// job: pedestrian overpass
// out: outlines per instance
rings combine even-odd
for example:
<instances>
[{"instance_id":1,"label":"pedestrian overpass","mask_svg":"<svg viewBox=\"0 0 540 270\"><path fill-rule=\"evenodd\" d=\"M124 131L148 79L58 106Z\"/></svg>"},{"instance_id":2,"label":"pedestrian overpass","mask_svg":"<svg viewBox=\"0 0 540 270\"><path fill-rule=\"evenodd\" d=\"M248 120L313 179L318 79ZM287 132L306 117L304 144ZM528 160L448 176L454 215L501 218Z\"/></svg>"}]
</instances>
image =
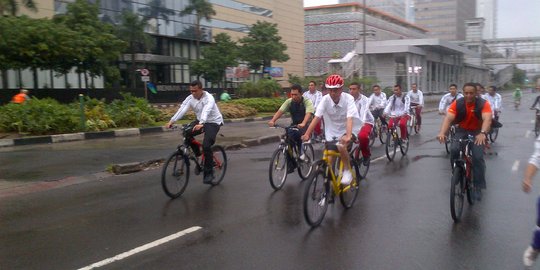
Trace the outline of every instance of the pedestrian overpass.
<instances>
[{"instance_id":1,"label":"pedestrian overpass","mask_svg":"<svg viewBox=\"0 0 540 270\"><path fill-rule=\"evenodd\" d=\"M484 50L482 54L482 64L490 66L499 65L528 64L536 64L540 65L540 37L527 37L523 38L501 38L484 40L483 43L487 50Z\"/></svg>"}]
</instances>

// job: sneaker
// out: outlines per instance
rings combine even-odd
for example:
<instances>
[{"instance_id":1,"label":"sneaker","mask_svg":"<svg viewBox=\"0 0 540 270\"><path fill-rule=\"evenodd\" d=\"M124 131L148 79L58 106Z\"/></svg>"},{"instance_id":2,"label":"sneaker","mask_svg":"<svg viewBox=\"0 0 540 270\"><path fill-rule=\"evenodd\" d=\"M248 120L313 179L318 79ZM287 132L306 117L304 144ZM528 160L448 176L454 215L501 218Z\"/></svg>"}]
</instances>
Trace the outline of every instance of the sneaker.
<instances>
[{"instance_id":1,"label":"sneaker","mask_svg":"<svg viewBox=\"0 0 540 270\"><path fill-rule=\"evenodd\" d=\"M352 181L352 175L350 171L349 170L345 170L343 173L341 181L341 184L345 185L349 185Z\"/></svg>"},{"instance_id":2,"label":"sneaker","mask_svg":"<svg viewBox=\"0 0 540 270\"><path fill-rule=\"evenodd\" d=\"M364 157L363 160L362 164L366 167L370 165L370 157Z\"/></svg>"},{"instance_id":3,"label":"sneaker","mask_svg":"<svg viewBox=\"0 0 540 270\"><path fill-rule=\"evenodd\" d=\"M535 250L537 249L532 248L532 246L528 246L523 255L523 262L524 266L528 267L532 267L537 258L539 253L540 253L540 250Z\"/></svg>"},{"instance_id":4,"label":"sneaker","mask_svg":"<svg viewBox=\"0 0 540 270\"><path fill-rule=\"evenodd\" d=\"M214 175L212 174L208 174L204 176L203 183L206 184L212 184L212 182L214 179Z\"/></svg>"}]
</instances>

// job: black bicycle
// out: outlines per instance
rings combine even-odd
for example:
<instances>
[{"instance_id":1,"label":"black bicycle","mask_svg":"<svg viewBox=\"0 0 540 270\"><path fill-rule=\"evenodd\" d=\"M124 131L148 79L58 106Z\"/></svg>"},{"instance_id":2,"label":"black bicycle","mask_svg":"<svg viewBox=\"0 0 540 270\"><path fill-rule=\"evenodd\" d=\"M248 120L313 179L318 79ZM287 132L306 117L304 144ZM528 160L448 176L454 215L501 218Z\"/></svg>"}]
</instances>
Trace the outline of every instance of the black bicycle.
<instances>
[{"instance_id":1,"label":"black bicycle","mask_svg":"<svg viewBox=\"0 0 540 270\"><path fill-rule=\"evenodd\" d=\"M449 130L448 132L448 136L446 137L445 146L445 147L447 154L450 154L450 150L452 139L455 137L456 129L455 125L451 125Z\"/></svg>"},{"instance_id":2,"label":"black bicycle","mask_svg":"<svg viewBox=\"0 0 540 270\"><path fill-rule=\"evenodd\" d=\"M284 129L284 133L281 137L278 147L272 155L269 166L269 180L271 185L274 190L278 190L282 188L286 180L288 174L292 172L296 168L300 177L304 180L308 178L311 173L312 167L312 163L314 159L314 153L313 146L309 143L304 142L302 145L302 155L298 154L298 149L294 140L288 135L291 130L298 131L300 130L295 126L283 127L285 126L274 125L275 128L280 128Z\"/></svg>"},{"instance_id":3,"label":"black bicycle","mask_svg":"<svg viewBox=\"0 0 540 270\"><path fill-rule=\"evenodd\" d=\"M403 156L407 154L409 146L408 135L405 143L400 138L398 134L397 127L398 129L399 121L400 117L394 117L394 125L390 128L388 128L385 147L386 155L389 161L393 161L397 151L398 146Z\"/></svg>"},{"instance_id":4,"label":"black bicycle","mask_svg":"<svg viewBox=\"0 0 540 270\"><path fill-rule=\"evenodd\" d=\"M475 190L474 188L472 170L472 148L474 141L474 136L468 134L468 137L463 139L458 139L454 138L453 141L457 141L460 145L459 146L460 151L458 159L453 161L453 168L451 181L450 198L450 205L451 215L454 222L459 222L460 220L463 208L465 195L470 205L475 204L475 199L473 194Z\"/></svg>"},{"instance_id":5,"label":"black bicycle","mask_svg":"<svg viewBox=\"0 0 540 270\"><path fill-rule=\"evenodd\" d=\"M531 110L535 110L535 119L534 128L535 136L538 137L540 133L540 109L535 108L531 108Z\"/></svg>"},{"instance_id":6,"label":"black bicycle","mask_svg":"<svg viewBox=\"0 0 540 270\"><path fill-rule=\"evenodd\" d=\"M495 142L498 137L499 132L499 128L497 127L493 127L493 125L489 132L489 138L492 143ZM498 122L499 118L499 116L498 112L495 112L494 119L494 120Z\"/></svg>"},{"instance_id":7,"label":"black bicycle","mask_svg":"<svg viewBox=\"0 0 540 270\"><path fill-rule=\"evenodd\" d=\"M198 175L203 171L204 165L204 155L199 155L202 151L201 143L196 140L190 135L193 128L192 124L180 127L183 135L183 143L178 146L175 152L170 155L164 164L162 171L161 181L163 189L167 196L174 198L180 197L185 190L189 181L190 173L190 165L192 161L194 164L194 174ZM218 185L223 179L225 175L227 167L227 158L225 150L221 145L215 145L211 147L213 154L213 163L214 179L211 183L212 186ZM198 154L194 152L191 146L193 143L199 148Z\"/></svg>"},{"instance_id":8,"label":"black bicycle","mask_svg":"<svg viewBox=\"0 0 540 270\"><path fill-rule=\"evenodd\" d=\"M378 137L382 145L383 143L384 145L385 141L384 135L386 134L387 130L387 125L383 124L379 118L375 119L375 124L372 129L369 135L369 145L372 146Z\"/></svg>"}]
</instances>

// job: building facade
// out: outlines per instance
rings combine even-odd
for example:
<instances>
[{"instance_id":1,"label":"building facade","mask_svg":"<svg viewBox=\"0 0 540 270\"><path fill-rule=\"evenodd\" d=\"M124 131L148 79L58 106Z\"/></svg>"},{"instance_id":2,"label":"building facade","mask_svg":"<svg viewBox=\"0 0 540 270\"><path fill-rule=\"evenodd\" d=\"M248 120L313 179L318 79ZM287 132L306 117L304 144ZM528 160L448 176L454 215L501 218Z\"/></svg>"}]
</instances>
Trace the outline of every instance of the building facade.
<instances>
[{"instance_id":1,"label":"building facade","mask_svg":"<svg viewBox=\"0 0 540 270\"><path fill-rule=\"evenodd\" d=\"M465 20L475 18L476 14L476 0L415 0L415 24L420 26L429 30L428 35L434 38L438 38L451 41L460 41L465 40L466 35L465 24Z\"/></svg>"},{"instance_id":2,"label":"building facade","mask_svg":"<svg viewBox=\"0 0 540 270\"><path fill-rule=\"evenodd\" d=\"M405 20L407 17L407 3L412 0L365 0L366 7L367 6L388 14L389 15ZM352 3L356 3L363 4L363 0L339 0L339 4Z\"/></svg>"},{"instance_id":3,"label":"building facade","mask_svg":"<svg viewBox=\"0 0 540 270\"><path fill-rule=\"evenodd\" d=\"M477 5L476 16L480 18L484 18L484 23L483 36L482 34L483 39L493 39L497 37L497 0L477 0Z\"/></svg>"},{"instance_id":4,"label":"building facade","mask_svg":"<svg viewBox=\"0 0 540 270\"><path fill-rule=\"evenodd\" d=\"M190 72L189 64L191 60L196 59L195 15L180 16L180 12L191 2L187 0L101 0L100 5L100 18L104 21L112 23L118 23L122 10L129 10L148 19L148 25L145 31L155 39L156 46L152 52L136 54L135 59L139 68L147 68L150 72L150 81L160 84L185 84L196 78ZM291 58L285 63L271 63L276 67L283 67L284 77L276 79L286 80L288 73L302 76L304 69L304 35L303 2L299 0L210 0L217 14L210 21L202 20L201 25L202 34L201 39L202 45L212 42L213 35L220 33L226 33L232 36L234 40L244 37L249 31L249 27L258 21L265 21L277 24L278 28L278 33L288 48L286 52ZM29 70L9 70L0 77L0 87L11 89L22 87L34 89L47 88L84 88L92 86L96 88L102 88L106 86L102 78L92 78L91 85L85 86L80 74L72 72L64 76L56 76L50 71L45 70L37 71L37 83L34 79L34 73ZM21 9L20 13L36 18L50 17L66 12L67 5L74 0L37 0L38 13ZM126 62L131 62L131 55L124 55L119 67L123 78L128 78L129 66Z\"/></svg>"}]
</instances>

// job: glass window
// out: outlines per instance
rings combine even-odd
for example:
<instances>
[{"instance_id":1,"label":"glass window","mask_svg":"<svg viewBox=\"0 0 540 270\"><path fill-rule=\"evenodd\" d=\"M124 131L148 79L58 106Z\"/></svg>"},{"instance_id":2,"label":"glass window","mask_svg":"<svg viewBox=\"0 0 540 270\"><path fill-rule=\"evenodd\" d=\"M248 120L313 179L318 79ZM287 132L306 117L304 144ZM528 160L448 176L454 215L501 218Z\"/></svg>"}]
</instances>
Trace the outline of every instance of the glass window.
<instances>
[{"instance_id":1,"label":"glass window","mask_svg":"<svg viewBox=\"0 0 540 270\"><path fill-rule=\"evenodd\" d=\"M265 8L254 6L236 1L232 0L208 0L213 4L219 5L233 9L239 10L261 16L268 17L273 17L273 11Z\"/></svg>"}]
</instances>

